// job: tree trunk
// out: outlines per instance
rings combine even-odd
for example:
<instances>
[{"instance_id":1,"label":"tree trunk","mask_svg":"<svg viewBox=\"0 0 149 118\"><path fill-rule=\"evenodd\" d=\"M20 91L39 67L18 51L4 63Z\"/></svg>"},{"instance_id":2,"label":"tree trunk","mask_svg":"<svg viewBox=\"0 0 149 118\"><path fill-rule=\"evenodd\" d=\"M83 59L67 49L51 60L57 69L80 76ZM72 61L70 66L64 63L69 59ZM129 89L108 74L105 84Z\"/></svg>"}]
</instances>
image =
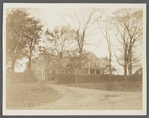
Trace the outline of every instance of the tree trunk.
<instances>
[{"instance_id":1,"label":"tree trunk","mask_svg":"<svg viewBox=\"0 0 149 118\"><path fill-rule=\"evenodd\" d=\"M110 41L109 43L107 39L108 46L109 56L109 67L110 71L109 69L110 73L109 78L110 80L112 72L111 69L111 48Z\"/></svg>"},{"instance_id":2,"label":"tree trunk","mask_svg":"<svg viewBox=\"0 0 149 118\"><path fill-rule=\"evenodd\" d=\"M124 66L124 76L128 75L127 74L127 68L128 67Z\"/></svg>"},{"instance_id":3,"label":"tree trunk","mask_svg":"<svg viewBox=\"0 0 149 118\"><path fill-rule=\"evenodd\" d=\"M112 74L111 69L111 45L110 40L107 39L109 38L106 38L108 46L109 56L109 64L110 70L109 69L110 72L110 76Z\"/></svg>"},{"instance_id":4,"label":"tree trunk","mask_svg":"<svg viewBox=\"0 0 149 118\"><path fill-rule=\"evenodd\" d=\"M132 75L132 49L130 49L129 53L129 57L128 62L129 60L128 65L129 63L128 68L129 75Z\"/></svg>"},{"instance_id":5,"label":"tree trunk","mask_svg":"<svg viewBox=\"0 0 149 118\"><path fill-rule=\"evenodd\" d=\"M124 80L127 81L127 63L128 65L127 60L128 60L127 57L126 53L127 55L126 51L127 52L125 49L124 58Z\"/></svg>"},{"instance_id":6,"label":"tree trunk","mask_svg":"<svg viewBox=\"0 0 149 118\"><path fill-rule=\"evenodd\" d=\"M13 73L15 69L15 64L16 60L17 59L13 58L12 61L11 69Z\"/></svg>"},{"instance_id":7,"label":"tree trunk","mask_svg":"<svg viewBox=\"0 0 149 118\"><path fill-rule=\"evenodd\" d=\"M80 69L82 73L82 61L81 63L82 59L82 50L80 50L79 54L80 52L79 57L79 59Z\"/></svg>"},{"instance_id":8,"label":"tree trunk","mask_svg":"<svg viewBox=\"0 0 149 118\"><path fill-rule=\"evenodd\" d=\"M111 52L109 52L109 60L110 72L110 76L112 74L111 67Z\"/></svg>"},{"instance_id":9,"label":"tree trunk","mask_svg":"<svg viewBox=\"0 0 149 118\"><path fill-rule=\"evenodd\" d=\"M63 52L60 52L59 55L60 60L63 56Z\"/></svg>"},{"instance_id":10,"label":"tree trunk","mask_svg":"<svg viewBox=\"0 0 149 118\"><path fill-rule=\"evenodd\" d=\"M127 81L127 63L125 59L124 70L124 80Z\"/></svg>"},{"instance_id":11,"label":"tree trunk","mask_svg":"<svg viewBox=\"0 0 149 118\"><path fill-rule=\"evenodd\" d=\"M129 64L128 69L129 75L132 75L132 64Z\"/></svg>"},{"instance_id":12,"label":"tree trunk","mask_svg":"<svg viewBox=\"0 0 149 118\"><path fill-rule=\"evenodd\" d=\"M31 69L31 60L32 54L32 50L30 48L30 56L28 57L29 61L28 66L28 70L30 73Z\"/></svg>"},{"instance_id":13,"label":"tree trunk","mask_svg":"<svg viewBox=\"0 0 149 118\"><path fill-rule=\"evenodd\" d=\"M28 68L29 73L31 70L31 57L27 58L29 59Z\"/></svg>"}]
</instances>

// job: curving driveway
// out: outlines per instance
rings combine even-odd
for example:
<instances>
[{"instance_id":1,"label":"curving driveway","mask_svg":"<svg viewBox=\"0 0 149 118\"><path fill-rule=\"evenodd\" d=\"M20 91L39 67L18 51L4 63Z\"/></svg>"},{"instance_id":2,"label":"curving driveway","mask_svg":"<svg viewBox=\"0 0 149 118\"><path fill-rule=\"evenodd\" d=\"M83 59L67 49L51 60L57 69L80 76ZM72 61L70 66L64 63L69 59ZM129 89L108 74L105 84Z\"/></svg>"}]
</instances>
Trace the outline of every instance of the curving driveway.
<instances>
[{"instance_id":1,"label":"curving driveway","mask_svg":"<svg viewBox=\"0 0 149 118\"><path fill-rule=\"evenodd\" d=\"M61 85L47 84L49 86L53 88L61 93L61 98L56 101L52 103L47 103L41 106L34 107L31 109L48 110L141 110L142 108L142 93L140 92L118 92L104 91L91 89L77 88L73 87L69 87L65 85Z\"/></svg>"}]
</instances>

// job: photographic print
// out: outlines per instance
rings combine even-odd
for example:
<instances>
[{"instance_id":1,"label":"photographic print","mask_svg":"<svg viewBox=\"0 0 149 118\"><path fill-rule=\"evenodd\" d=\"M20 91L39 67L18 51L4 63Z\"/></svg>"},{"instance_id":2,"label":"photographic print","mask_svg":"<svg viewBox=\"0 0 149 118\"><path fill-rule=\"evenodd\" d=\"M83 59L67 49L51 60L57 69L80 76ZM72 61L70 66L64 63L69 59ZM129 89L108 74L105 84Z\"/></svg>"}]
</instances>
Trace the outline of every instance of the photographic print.
<instances>
[{"instance_id":1,"label":"photographic print","mask_svg":"<svg viewBox=\"0 0 149 118\"><path fill-rule=\"evenodd\" d=\"M3 115L146 115L147 86L146 73L146 4L68 4L26 3L4 3L3 6Z\"/></svg>"}]
</instances>

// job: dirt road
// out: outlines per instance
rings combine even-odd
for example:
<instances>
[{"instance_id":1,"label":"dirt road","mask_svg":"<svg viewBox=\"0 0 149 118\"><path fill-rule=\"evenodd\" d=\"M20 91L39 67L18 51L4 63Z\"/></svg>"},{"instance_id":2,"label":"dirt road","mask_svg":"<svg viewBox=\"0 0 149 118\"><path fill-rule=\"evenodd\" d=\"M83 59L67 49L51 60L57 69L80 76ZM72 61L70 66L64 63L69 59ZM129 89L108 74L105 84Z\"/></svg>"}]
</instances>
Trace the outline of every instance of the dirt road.
<instances>
[{"instance_id":1,"label":"dirt road","mask_svg":"<svg viewBox=\"0 0 149 118\"><path fill-rule=\"evenodd\" d=\"M77 88L73 87L69 87L65 85L59 85L49 84L47 85L55 89L61 93L62 97L58 100L53 103L48 103L41 106L34 107L31 109L46 110L141 110L142 108L142 93L140 92L118 92L104 91L91 89Z\"/></svg>"}]
</instances>

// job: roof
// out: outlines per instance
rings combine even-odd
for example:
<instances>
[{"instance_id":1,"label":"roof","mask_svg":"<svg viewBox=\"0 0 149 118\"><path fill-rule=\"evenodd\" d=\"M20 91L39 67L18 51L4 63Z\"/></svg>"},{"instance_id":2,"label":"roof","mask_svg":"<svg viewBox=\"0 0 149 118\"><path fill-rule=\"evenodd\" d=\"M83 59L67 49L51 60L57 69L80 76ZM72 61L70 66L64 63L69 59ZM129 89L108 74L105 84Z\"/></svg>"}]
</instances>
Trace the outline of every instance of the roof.
<instances>
[{"instance_id":1,"label":"roof","mask_svg":"<svg viewBox=\"0 0 149 118\"><path fill-rule=\"evenodd\" d=\"M90 60L96 61L94 60L99 61L103 59L105 60L105 56L104 58L99 58L92 52L86 50L85 49L83 53L84 53L85 55L86 53ZM58 55L50 54L39 54L38 57L33 58L33 61L35 59L39 59L40 56L44 57L45 60L52 59L59 59ZM65 59L69 57L67 56L63 56L62 60L63 59Z\"/></svg>"},{"instance_id":2,"label":"roof","mask_svg":"<svg viewBox=\"0 0 149 118\"><path fill-rule=\"evenodd\" d=\"M99 60L101 59L97 57L93 52L87 51L88 54L91 60Z\"/></svg>"}]
</instances>

